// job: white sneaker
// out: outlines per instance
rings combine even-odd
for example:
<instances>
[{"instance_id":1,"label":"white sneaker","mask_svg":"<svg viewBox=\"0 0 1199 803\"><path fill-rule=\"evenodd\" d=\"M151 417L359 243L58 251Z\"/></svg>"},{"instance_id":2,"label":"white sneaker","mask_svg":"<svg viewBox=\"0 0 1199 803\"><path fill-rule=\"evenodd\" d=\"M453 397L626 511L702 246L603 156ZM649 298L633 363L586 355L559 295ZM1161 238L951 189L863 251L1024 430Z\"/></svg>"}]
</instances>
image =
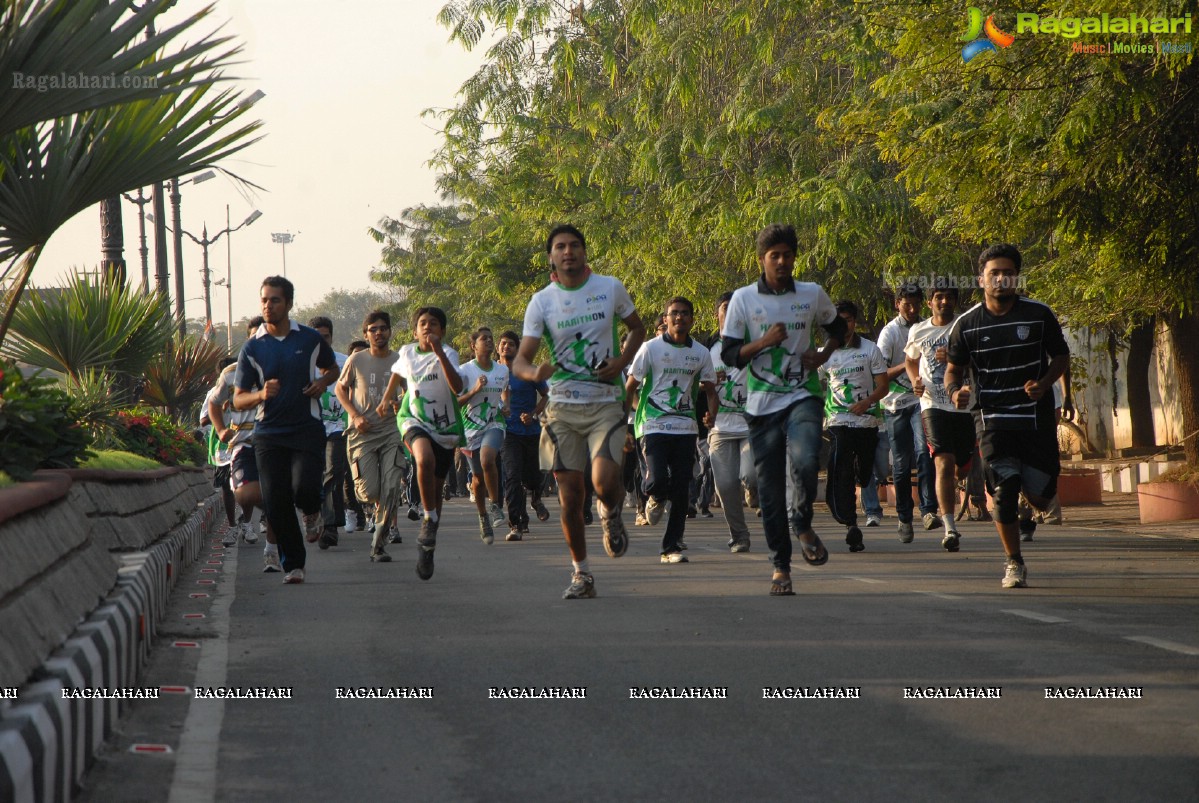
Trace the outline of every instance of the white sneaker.
<instances>
[{"instance_id":1,"label":"white sneaker","mask_svg":"<svg viewBox=\"0 0 1199 803\"><path fill-rule=\"evenodd\" d=\"M876 527L881 526L882 520L882 516L868 515L866 518L866 527Z\"/></svg>"},{"instance_id":2,"label":"white sneaker","mask_svg":"<svg viewBox=\"0 0 1199 803\"><path fill-rule=\"evenodd\" d=\"M660 503L655 498L651 497L647 500L645 511L646 517L650 525L656 525L660 522L666 506Z\"/></svg>"},{"instance_id":3,"label":"white sneaker","mask_svg":"<svg viewBox=\"0 0 1199 803\"><path fill-rule=\"evenodd\" d=\"M351 510L347 510L345 513L346 523L344 530L347 533L351 533L357 530L358 526L357 513Z\"/></svg>"},{"instance_id":4,"label":"white sneaker","mask_svg":"<svg viewBox=\"0 0 1199 803\"><path fill-rule=\"evenodd\" d=\"M241 529L241 538L246 544L253 545L257 543L259 539L258 535L254 530L252 526L248 521L240 525Z\"/></svg>"},{"instance_id":5,"label":"white sneaker","mask_svg":"<svg viewBox=\"0 0 1199 803\"><path fill-rule=\"evenodd\" d=\"M493 526L501 526L506 523L507 517L502 508L499 504L489 500L487 503L487 509Z\"/></svg>"},{"instance_id":6,"label":"white sneaker","mask_svg":"<svg viewBox=\"0 0 1199 803\"><path fill-rule=\"evenodd\" d=\"M304 570L299 568L288 571L283 580L283 584L299 584L304 582L305 576Z\"/></svg>"},{"instance_id":7,"label":"white sneaker","mask_svg":"<svg viewBox=\"0 0 1199 803\"><path fill-rule=\"evenodd\" d=\"M264 550L263 557L264 566L263 573L282 572L279 557L277 551L268 551Z\"/></svg>"},{"instance_id":8,"label":"white sneaker","mask_svg":"<svg viewBox=\"0 0 1199 803\"><path fill-rule=\"evenodd\" d=\"M236 546L241 528L241 524L234 524L228 528L224 534L221 542L224 547L231 547Z\"/></svg>"},{"instance_id":9,"label":"white sneaker","mask_svg":"<svg viewBox=\"0 0 1199 803\"><path fill-rule=\"evenodd\" d=\"M1014 560L1008 559L1005 565L1005 573L1002 583L1002 588L1022 588L1027 587L1027 573L1025 565L1017 564Z\"/></svg>"},{"instance_id":10,"label":"white sneaker","mask_svg":"<svg viewBox=\"0 0 1199 803\"><path fill-rule=\"evenodd\" d=\"M265 534L267 531L267 524L265 519L261 519L259 525L259 530L258 530L260 534Z\"/></svg>"},{"instance_id":11,"label":"white sneaker","mask_svg":"<svg viewBox=\"0 0 1199 803\"><path fill-rule=\"evenodd\" d=\"M687 557L680 552L671 552L660 555L660 562L664 564L676 564L689 562Z\"/></svg>"}]
</instances>

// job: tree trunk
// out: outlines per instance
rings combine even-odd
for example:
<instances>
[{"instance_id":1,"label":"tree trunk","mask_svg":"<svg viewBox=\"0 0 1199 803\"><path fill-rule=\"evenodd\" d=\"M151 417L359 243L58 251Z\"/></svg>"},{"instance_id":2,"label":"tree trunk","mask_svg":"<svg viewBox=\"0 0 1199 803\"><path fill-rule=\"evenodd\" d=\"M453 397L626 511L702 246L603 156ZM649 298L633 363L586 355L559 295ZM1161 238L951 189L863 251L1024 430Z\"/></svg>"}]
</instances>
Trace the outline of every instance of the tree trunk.
<instances>
[{"instance_id":1,"label":"tree trunk","mask_svg":"<svg viewBox=\"0 0 1199 803\"><path fill-rule=\"evenodd\" d=\"M1152 447L1156 445L1151 397L1148 378L1154 344L1155 320L1151 318L1133 329L1130 335L1129 348L1126 360L1126 377L1127 397L1130 416L1132 447Z\"/></svg>"},{"instance_id":2,"label":"tree trunk","mask_svg":"<svg viewBox=\"0 0 1199 803\"><path fill-rule=\"evenodd\" d=\"M1182 414L1184 455L1191 466L1199 466L1199 400L1199 350L1194 346L1199 340L1199 311L1192 311L1169 321L1169 332L1178 384L1179 402Z\"/></svg>"},{"instance_id":3,"label":"tree trunk","mask_svg":"<svg viewBox=\"0 0 1199 803\"><path fill-rule=\"evenodd\" d=\"M101 266L102 275L106 277L117 277L122 287L126 281L126 264L123 254L124 247L121 197L119 195L100 201L101 242L102 255Z\"/></svg>"}]
</instances>

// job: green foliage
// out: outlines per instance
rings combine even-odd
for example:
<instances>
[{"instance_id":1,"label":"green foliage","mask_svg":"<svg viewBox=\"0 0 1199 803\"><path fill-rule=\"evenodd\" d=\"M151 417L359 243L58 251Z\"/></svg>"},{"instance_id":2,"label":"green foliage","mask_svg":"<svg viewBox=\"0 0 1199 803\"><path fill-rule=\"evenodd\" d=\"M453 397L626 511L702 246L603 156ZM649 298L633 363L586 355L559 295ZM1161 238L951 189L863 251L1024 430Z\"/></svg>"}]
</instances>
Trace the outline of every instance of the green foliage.
<instances>
[{"instance_id":1,"label":"green foliage","mask_svg":"<svg viewBox=\"0 0 1199 803\"><path fill-rule=\"evenodd\" d=\"M117 413L116 436L120 449L168 465L194 465L201 466L206 463L205 447L196 440L190 431L178 426L167 415L149 408L139 407Z\"/></svg>"},{"instance_id":2,"label":"green foliage","mask_svg":"<svg viewBox=\"0 0 1199 803\"><path fill-rule=\"evenodd\" d=\"M161 468L161 464L152 459L123 450L96 450L95 455L80 463L80 468L104 470L125 470L129 471L142 470L153 470Z\"/></svg>"},{"instance_id":3,"label":"green foliage","mask_svg":"<svg viewBox=\"0 0 1199 803\"><path fill-rule=\"evenodd\" d=\"M30 479L34 470L40 468L72 468L89 453L90 435L77 423L70 397L51 380L40 377L26 378L13 363L0 361L0 470L17 480L25 481Z\"/></svg>"},{"instance_id":4,"label":"green foliage","mask_svg":"<svg viewBox=\"0 0 1199 803\"><path fill-rule=\"evenodd\" d=\"M149 363L144 373L145 381L142 390L142 404L164 408L169 416L178 423L197 420L199 406L214 383L219 371L219 362L226 352L217 343L194 336L187 336L181 340L170 343L165 352Z\"/></svg>"},{"instance_id":5,"label":"green foliage","mask_svg":"<svg viewBox=\"0 0 1199 803\"><path fill-rule=\"evenodd\" d=\"M99 371L116 376L139 377L167 346L175 329L169 303L157 294L144 294L113 279L72 275L64 288L31 292L13 315L10 338L2 345L3 353L17 360L65 374L72 381L78 382L89 372Z\"/></svg>"},{"instance_id":6,"label":"green foliage","mask_svg":"<svg viewBox=\"0 0 1199 803\"><path fill-rule=\"evenodd\" d=\"M400 315L400 305L394 301L390 294L371 289L352 291L333 289L312 305L294 308L291 313L292 319L306 325L315 315L329 318L333 325L333 348L337 351L346 352L350 341L364 338L362 327L365 314L376 309L390 313L398 334L405 328L402 322L406 319Z\"/></svg>"}]
</instances>

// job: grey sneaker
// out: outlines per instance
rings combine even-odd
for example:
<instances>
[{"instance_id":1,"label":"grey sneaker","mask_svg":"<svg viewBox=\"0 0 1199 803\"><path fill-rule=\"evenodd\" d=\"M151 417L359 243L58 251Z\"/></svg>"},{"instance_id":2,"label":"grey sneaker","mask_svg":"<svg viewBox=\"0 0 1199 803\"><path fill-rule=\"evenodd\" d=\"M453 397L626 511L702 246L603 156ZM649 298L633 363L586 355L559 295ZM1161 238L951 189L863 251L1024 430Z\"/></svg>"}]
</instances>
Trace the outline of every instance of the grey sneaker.
<instances>
[{"instance_id":1,"label":"grey sneaker","mask_svg":"<svg viewBox=\"0 0 1199 803\"><path fill-rule=\"evenodd\" d=\"M646 502L645 511L646 518L650 525L656 525L660 522L666 506L651 496Z\"/></svg>"},{"instance_id":2,"label":"grey sneaker","mask_svg":"<svg viewBox=\"0 0 1199 803\"><path fill-rule=\"evenodd\" d=\"M482 514L479 516L480 534L482 542L486 545L491 545L494 541L494 534L492 522L488 514Z\"/></svg>"},{"instance_id":3,"label":"grey sneaker","mask_svg":"<svg viewBox=\"0 0 1199 803\"><path fill-rule=\"evenodd\" d=\"M949 552L959 552L961 534L954 530L950 530L943 538L941 544L944 549Z\"/></svg>"},{"instance_id":4,"label":"grey sneaker","mask_svg":"<svg viewBox=\"0 0 1199 803\"><path fill-rule=\"evenodd\" d=\"M1025 566L1017 563L1011 559L1007 559L1005 566L1005 574L1002 581L1002 588L1022 588L1027 587L1027 572Z\"/></svg>"},{"instance_id":5,"label":"grey sneaker","mask_svg":"<svg viewBox=\"0 0 1199 803\"><path fill-rule=\"evenodd\" d=\"M279 557L277 552L273 551L264 551L263 558L264 565L263 572L265 573L278 572L282 571Z\"/></svg>"},{"instance_id":6,"label":"grey sneaker","mask_svg":"<svg viewBox=\"0 0 1199 803\"><path fill-rule=\"evenodd\" d=\"M689 562L687 557L680 552L668 552L660 555L660 562L664 564L676 564Z\"/></svg>"},{"instance_id":7,"label":"grey sneaker","mask_svg":"<svg viewBox=\"0 0 1199 803\"><path fill-rule=\"evenodd\" d=\"M436 544L436 537L439 523L425 517L422 521L420 536L417 541L418 547L418 560L416 566L416 573L420 579L427 580L431 578L434 572L434 552Z\"/></svg>"},{"instance_id":8,"label":"grey sneaker","mask_svg":"<svg viewBox=\"0 0 1199 803\"><path fill-rule=\"evenodd\" d=\"M331 547L337 546L339 541L337 530L334 526L334 528L325 528L318 541L318 545L321 550L326 550Z\"/></svg>"},{"instance_id":9,"label":"grey sneaker","mask_svg":"<svg viewBox=\"0 0 1199 803\"><path fill-rule=\"evenodd\" d=\"M241 524L241 537L246 544L253 545L258 542L258 535L252 526L248 521Z\"/></svg>"},{"instance_id":10,"label":"grey sneaker","mask_svg":"<svg viewBox=\"0 0 1199 803\"><path fill-rule=\"evenodd\" d=\"M881 526L882 520L882 516L868 515L866 518L866 527L876 527Z\"/></svg>"},{"instance_id":11,"label":"grey sneaker","mask_svg":"<svg viewBox=\"0 0 1199 803\"><path fill-rule=\"evenodd\" d=\"M911 543L914 538L912 522L904 522L900 521L898 525L898 532L899 540L903 543Z\"/></svg>"},{"instance_id":12,"label":"grey sneaker","mask_svg":"<svg viewBox=\"0 0 1199 803\"><path fill-rule=\"evenodd\" d=\"M922 519L923 524L926 530L933 530L943 526L943 521L941 517L935 513L930 512L923 514Z\"/></svg>"},{"instance_id":13,"label":"grey sneaker","mask_svg":"<svg viewBox=\"0 0 1199 803\"><path fill-rule=\"evenodd\" d=\"M381 545L370 552L370 558L371 562L377 562L381 563L388 562L392 561L391 555L387 554Z\"/></svg>"},{"instance_id":14,"label":"grey sneaker","mask_svg":"<svg viewBox=\"0 0 1199 803\"><path fill-rule=\"evenodd\" d=\"M523 535L519 527L512 527L505 537L505 541L510 542L520 541L523 539Z\"/></svg>"},{"instance_id":15,"label":"grey sneaker","mask_svg":"<svg viewBox=\"0 0 1199 803\"><path fill-rule=\"evenodd\" d=\"M491 518L491 524L494 526L502 526L507 521L507 517L499 504L489 500L486 506L488 513Z\"/></svg>"},{"instance_id":16,"label":"grey sneaker","mask_svg":"<svg viewBox=\"0 0 1199 803\"><path fill-rule=\"evenodd\" d=\"M747 539L742 539L740 540L734 540L729 543L730 553L744 553L750 551L750 541Z\"/></svg>"},{"instance_id":17,"label":"grey sneaker","mask_svg":"<svg viewBox=\"0 0 1199 803\"><path fill-rule=\"evenodd\" d=\"M241 529L241 524L235 524L227 529L223 537L221 542L223 546L228 547L236 546Z\"/></svg>"},{"instance_id":18,"label":"grey sneaker","mask_svg":"<svg viewBox=\"0 0 1199 803\"><path fill-rule=\"evenodd\" d=\"M601 526L603 534L603 541L605 550L610 557L617 558L625 554L628 546L628 536L622 519L621 510L618 506L613 512L606 511L601 521Z\"/></svg>"},{"instance_id":19,"label":"grey sneaker","mask_svg":"<svg viewBox=\"0 0 1199 803\"><path fill-rule=\"evenodd\" d=\"M577 572L572 575L572 581L570 585L563 593L563 599L577 599L592 598L596 597L596 592L594 586L594 580L592 575L588 573L579 573Z\"/></svg>"}]
</instances>

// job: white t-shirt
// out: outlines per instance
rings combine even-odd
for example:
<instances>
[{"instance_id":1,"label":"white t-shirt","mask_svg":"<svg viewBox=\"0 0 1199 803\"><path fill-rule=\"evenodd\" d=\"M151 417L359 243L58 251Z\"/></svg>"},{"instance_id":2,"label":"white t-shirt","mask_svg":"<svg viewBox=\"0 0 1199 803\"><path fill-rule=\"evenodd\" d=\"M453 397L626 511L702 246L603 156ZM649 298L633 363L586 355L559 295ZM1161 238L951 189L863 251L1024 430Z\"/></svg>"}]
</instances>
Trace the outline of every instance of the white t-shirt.
<instances>
[{"instance_id":1,"label":"white t-shirt","mask_svg":"<svg viewBox=\"0 0 1199 803\"><path fill-rule=\"evenodd\" d=\"M717 394L719 401L719 410L716 415L712 431L728 435L741 435L748 433L748 424L745 418L745 405L747 397L745 376L746 370L727 366L723 362L721 354L722 342L718 339L709 350L717 378Z\"/></svg>"},{"instance_id":2,"label":"white t-shirt","mask_svg":"<svg viewBox=\"0 0 1199 803\"><path fill-rule=\"evenodd\" d=\"M405 379L406 387L397 416L399 430L403 436L415 428L423 429L441 446L452 449L465 444L463 421L457 398L445 377L436 353L420 351L414 342L401 347L391 371ZM450 365L457 365L459 357L457 351L448 346L442 346Z\"/></svg>"},{"instance_id":3,"label":"white t-shirt","mask_svg":"<svg viewBox=\"0 0 1199 803\"><path fill-rule=\"evenodd\" d=\"M209 458L213 465L225 465L231 462L239 446L250 443L253 437L253 431L258 410L257 406L249 409L239 411L232 406L234 383L237 365L233 363L223 369L205 399L201 416L202 421L207 420L207 405L210 400L221 408L225 427L233 431L233 435L229 443L222 443L214 440Z\"/></svg>"},{"instance_id":4,"label":"white t-shirt","mask_svg":"<svg viewBox=\"0 0 1199 803\"><path fill-rule=\"evenodd\" d=\"M917 323L911 327L905 352L906 356L919 361L919 375L925 387L925 393L918 398L922 410L932 408L969 415L969 410L960 410L955 407L944 387L944 379L947 363L937 361L934 354L938 348L948 348L948 340L952 322L943 326L936 326L931 319Z\"/></svg>"},{"instance_id":5,"label":"white t-shirt","mask_svg":"<svg viewBox=\"0 0 1199 803\"><path fill-rule=\"evenodd\" d=\"M745 367L747 395L745 407L748 415L759 416L784 410L796 402L811 397L820 398L821 390L818 372L803 369L800 354L809 349L818 347L816 327L831 324L837 317L835 307L824 290L814 283L795 281L793 290L778 294L760 292L758 282L736 290L728 306L722 338L736 338L746 343L759 338L775 323L785 323L788 335L782 344L759 352Z\"/></svg>"},{"instance_id":6,"label":"white t-shirt","mask_svg":"<svg viewBox=\"0 0 1199 803\"><path fill-rule=\"evenodd\" d=\"M878 428L883 410L876 402L863 416L848 412L852 405L866 398L875 391L875 375L886 374L887 367L881 352L872 341L860 337L857 347L845 346L834 351L830 357L819 369L827 384L825 395L826 425L865 428Z\"/></svg>"},{"instance_id":7,"label":"white t-shirt","mask_svg":"<svg viewBox=\"0 0 1199 803\"><path fill-rule=\"evenodd\" d=\"M506 430L505 420L500 413L502 406L502 394L508 386L509 378L509 369L501 363L493 361L490 371L484 371L475 359L459 366L458 371L463 383L463 394L473 390L479 377L486 377L486 383L467 403L463 410L464 429L467 442L466 448L472 450L480 448L484 433L490 429Z\"/></svg>"},{"instance_id":8,"label":"white t-shirt","mask_svg":"<svg viewBox=\"0 0 1199 803\"><path fill-rule=\"evenodd\" d=\"M325 428L326 436L344 431L346 422L345 417L345 412L333 389L333 385L330 385L321 396L320 402L321 418ZM334 351L339 376L348 358L346 354ZM314 374L314 379L321 379L321 373L318 369Z\"/></svg>"},{"instance_id":9,"label":"white t-shirt","mask_svg":"<svg viewBox=\"0 0 1199 803\"><path fill-rule=\"evenodd\" d=\"M620 352L616 323L635 313L634 303L622 283L613 277L592 273L580 287L567 288L555 282L535 293L526 310L523 328L523 337L545 338L556 371L548 380L551 403L592 403L624 400L624 392L619 380L601 381L595 375L601 362L618 356Z\"/></svg>"},{"instance_id":10,"label":"white t-shirt","mask_svg":"<svg viewBox=\"0 0 1199 803\"><path fill-rule=\"evenodd\" d=\"M669 342L660 336L642 344L630 365L629 374L641 383L634 422L636 438L651 434L694 435L698 433L695 403L701 382L715 382L715 373L709 351L693 340L687 345Z\"/></svg>"},{"instance_id":11,"label":"white t-shirt","mask_svg":"<svg viewBox=\"0 0 1199 803\"><path fill-rule=\"evenodd\" d=\"M904 318L898 315L882 328L877 344L889 369L905 363L906 359L905 351L910 331L915 324L908 324ZM905 370L890 382L890 390L881 403L887 412L895 412L912 407L918 403Z\"/></svg>"}]
</instances>

